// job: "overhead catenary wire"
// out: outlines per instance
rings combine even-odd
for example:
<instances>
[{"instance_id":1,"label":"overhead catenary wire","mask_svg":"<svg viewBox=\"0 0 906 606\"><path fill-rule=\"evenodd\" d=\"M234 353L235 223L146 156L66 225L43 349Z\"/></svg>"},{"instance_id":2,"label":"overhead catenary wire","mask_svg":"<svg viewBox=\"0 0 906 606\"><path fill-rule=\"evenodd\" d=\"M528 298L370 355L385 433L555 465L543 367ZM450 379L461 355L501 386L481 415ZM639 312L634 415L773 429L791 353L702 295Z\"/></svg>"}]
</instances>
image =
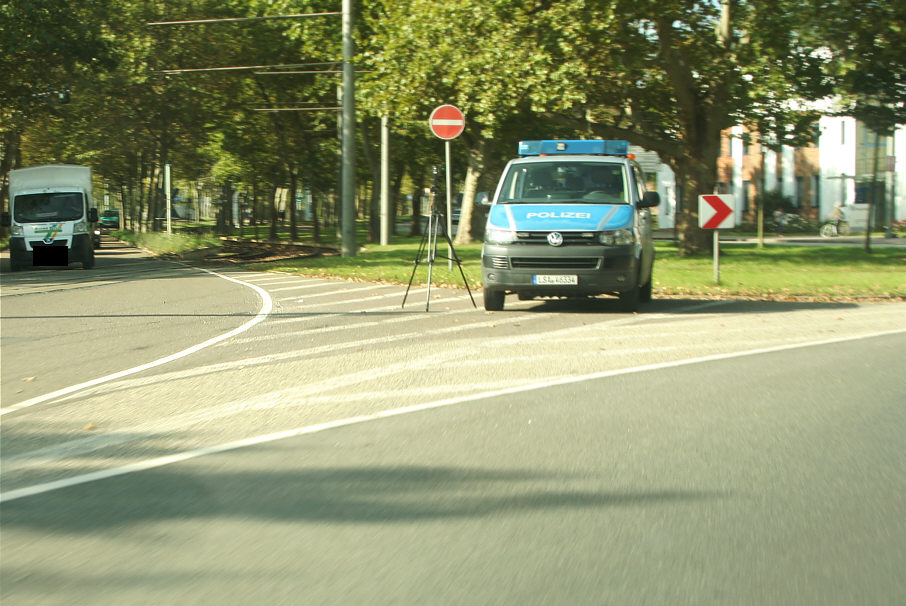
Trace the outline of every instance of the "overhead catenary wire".
<instances>
[{"instance_id":1,"label":"overhead catenary wire","mask_svg":"<svg viewBox=\"0 0 906 606\"><path fill-rule=\"evenodd\" d=\"M190 20L170 21L150 22L146 25L152 26L189 25L205 24L226 23L251 22L276 20L338 15L342 15L342 12L326 12L274 16L252 17L220 18Z\"/></svg>"}]
</instances>

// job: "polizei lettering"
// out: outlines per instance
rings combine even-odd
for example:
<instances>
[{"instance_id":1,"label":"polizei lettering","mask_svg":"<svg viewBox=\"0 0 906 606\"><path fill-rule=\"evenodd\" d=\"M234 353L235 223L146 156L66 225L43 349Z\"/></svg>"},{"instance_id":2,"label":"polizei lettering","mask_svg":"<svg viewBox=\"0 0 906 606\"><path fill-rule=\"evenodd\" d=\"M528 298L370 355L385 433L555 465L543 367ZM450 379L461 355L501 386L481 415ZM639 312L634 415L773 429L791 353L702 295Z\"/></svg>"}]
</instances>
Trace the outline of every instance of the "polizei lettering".
<instances>
[{"instance_id":1,"label":"polizei lettering","mask_svg":"<svg viewBox=\"0 0 906 606\"><path fill-rule=\"evenodd\" d=\"M585 212L563 211L556 212L544 211L539 212L531 212L526 214L526 219L536 218L545 219L569 218L582 219L587 219L591 218L591 213Z\"/></svg>"}]
</instances>

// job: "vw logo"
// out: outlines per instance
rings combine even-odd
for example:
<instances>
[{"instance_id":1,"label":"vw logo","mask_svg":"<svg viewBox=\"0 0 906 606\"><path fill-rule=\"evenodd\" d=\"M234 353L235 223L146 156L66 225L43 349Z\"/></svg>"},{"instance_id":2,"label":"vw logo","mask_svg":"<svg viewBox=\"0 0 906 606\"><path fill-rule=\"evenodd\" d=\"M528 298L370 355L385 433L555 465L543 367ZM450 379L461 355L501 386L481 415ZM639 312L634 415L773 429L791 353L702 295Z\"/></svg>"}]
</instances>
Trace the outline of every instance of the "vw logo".
<instances>
[{"instance_id":1,"label":"vw logo","mask_svg":"<svg viewBox=\"0 0 906 606\"><path fill-rule=\"evenodd\" d=\"M563 235L559 232L552 232L547 235L547 239L548 243L552 246L558 247L563 244Z\"/></svg>"}]
</instances>

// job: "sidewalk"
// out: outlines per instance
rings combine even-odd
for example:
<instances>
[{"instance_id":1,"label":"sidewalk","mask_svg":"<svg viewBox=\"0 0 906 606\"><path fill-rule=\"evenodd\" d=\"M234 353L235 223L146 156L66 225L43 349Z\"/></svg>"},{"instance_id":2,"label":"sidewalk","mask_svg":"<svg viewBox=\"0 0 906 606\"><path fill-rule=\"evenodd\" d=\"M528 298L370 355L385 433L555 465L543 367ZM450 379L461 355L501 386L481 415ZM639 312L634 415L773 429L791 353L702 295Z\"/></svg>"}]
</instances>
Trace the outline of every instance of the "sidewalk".
<instances>
[{"instance_id":1,"label":"sidewalk","mask_svg":"<svg viewBox=\"0 0 906 606\"><path fill-rule=\"evenodd\" d=\"M815 246L821 245L838 246L865 246L865 234L854 234L832 238L824 238L818 235L800 234L792 234L780 237L772 233L763 235L765 245L773 244ZM758 235L738 234L719 234L719 242L736 243L758 243ZM906 238L886 238L882 236L872 236L870 242L872 246L899 246L906 247ZM654 231L654 239L658 241L672 241L676 237L673 229L662 229Z\"/></svg>"}]
</instances>

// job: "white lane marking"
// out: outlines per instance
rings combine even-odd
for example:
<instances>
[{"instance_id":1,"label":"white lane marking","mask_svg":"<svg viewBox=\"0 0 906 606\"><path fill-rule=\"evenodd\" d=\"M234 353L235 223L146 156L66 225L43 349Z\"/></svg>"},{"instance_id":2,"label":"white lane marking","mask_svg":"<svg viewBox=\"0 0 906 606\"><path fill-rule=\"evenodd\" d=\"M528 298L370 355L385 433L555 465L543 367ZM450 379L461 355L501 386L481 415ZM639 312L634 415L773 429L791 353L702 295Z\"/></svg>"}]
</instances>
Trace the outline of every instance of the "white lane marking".
<instances>
[{"instance_id":1,"label":"white lane marking","mask_svg":"<svg viewBox=\"0 0 906 606\"><path fill-rule=\"evenodd\" d=\"M293 279L287 278L282 278L278 280L264 281L255 281L254 283L259 286L266 286L287 284L300 283L312 284L316 283L320 284L329 283L325 280L306 278ZM272 292L269 288L268 290Z\"/></svg>"},{"instance_id":2,"label":"white lane marking","mask_svg":"<svg viewBox=\"0 0 906 606\"><path fill-rule=\"evenodd\" d=\"M303 302L307 298L334 296L341 296L356 292L374 290L375 286L365 286L361 287L358 287L335 290L330 290L326 292L322 292L305 295L301 297L296 296L278 299L281 302L291 301L298 302ZM346 302L357 302L359 299L355 299Z\"/></svg>"},{"instance_id":3,"label":"white lane marking","mask_svg":"<svg viewBox=\"0 0 906 606\"><path fill-rule=\"evenodd\" d=\"M323 287L330 284L329 282L322 281L318 282L308 282L304 284L293 286L279 288L267 289L272 293L290 290L294 290L312 288Z\"/></svg>"},{"instance_id":4,"label":"white lane marking","mask_svg":"<svg viewBox=\"0 0 906 606\"><path fill-rule=\"evenodd\" d=\"M906 330L900 329L853 336L840 337L805 343L775 346L737 352L726 353L598 372L543 381L437 400L430 402L409 406L271 433L140 461L127 465L12 490L0 494L0 503L133 473L161 467L213 454L217 454L285 439L363 423L475 401L522 393L557 386L571 384L628 374L632 374L796 349L865 339L896 334L906 334Z\"/></svg>"},{"instance_id":5,"label":"white lane marking","mask_svg":"<svg viewBox=\"0 0 906 606\"><path fill-rule=\"evenodd\" d=\"M273 302L269 294L263 289L253 284L249 283L202 268L196 268L210 274L250 288L256 291L261 298L261 306L255 317L237 328L192 346L183 350L147 363L74 385L69 386L43 395L34 397L19 403L0 409L0 416L55 399L75 392L159 366L187 356L207 347L214 345L248 330L262 321L269 315L273 307Z\"/></svg>"}]
</instances>

